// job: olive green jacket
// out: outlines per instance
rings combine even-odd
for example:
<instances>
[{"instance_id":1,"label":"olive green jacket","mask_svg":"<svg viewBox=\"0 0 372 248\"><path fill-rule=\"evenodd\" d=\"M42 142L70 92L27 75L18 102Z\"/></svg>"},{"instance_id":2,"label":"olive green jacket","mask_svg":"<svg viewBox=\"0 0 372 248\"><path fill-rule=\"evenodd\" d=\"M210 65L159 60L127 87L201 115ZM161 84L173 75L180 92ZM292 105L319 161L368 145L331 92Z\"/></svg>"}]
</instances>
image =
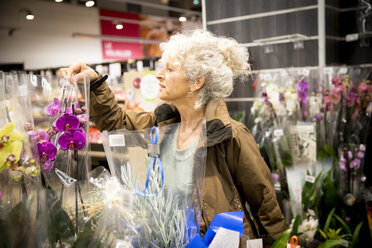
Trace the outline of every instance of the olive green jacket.
<instances>
[{"instance_id":1,"label":"olive green jacket","mask_svg":"<svg viewBox=\"0 0 372 248\"><path fill-rule=\"evenodd\" d=\"M277 201L270 170L263 160L253 137L245 125L232 119L229 115L225 102L221 99L215 99L208 104L205 111L207 134L207 155L204 188L203 205L200 228L203 236L216 213L245 210L244 221L245 234L252 239L257 237L257 231L256 226L248 214L244 203L248 203L250 210L260 229L261 234L267 234L268 238L276 239L287 227ZM139 113L121 108L117 103L106 82L92 91L90 95L90 117L100 130L126 129L131 130L150 128L155 125L160 126L180 121L180 117L175 107L167 104L163 104L157 107L154 112L145 112Z\"/></svg>"}]
</instances>

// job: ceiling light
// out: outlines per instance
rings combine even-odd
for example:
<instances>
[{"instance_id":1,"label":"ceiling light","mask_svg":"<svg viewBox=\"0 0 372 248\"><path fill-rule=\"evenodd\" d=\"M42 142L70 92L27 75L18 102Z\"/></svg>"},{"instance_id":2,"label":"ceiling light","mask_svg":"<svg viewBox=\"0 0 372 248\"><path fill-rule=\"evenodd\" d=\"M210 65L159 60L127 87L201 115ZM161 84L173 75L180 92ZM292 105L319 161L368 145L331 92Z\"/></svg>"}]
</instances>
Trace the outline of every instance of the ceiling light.
<instances>
[{"instance_id":1,"label":"ceiling light","mask_svg":"<svg viewBox=\"0 0 372 248\"><path fill-rule=\"evenodd\" d=\"M60 3L58 2L63 2L63 0L55 0L55 2Z\"/></svg>"},{"instance_id":2,"label":"ceiling light","mask_svg":"<svg viewBox=\"0 0 372 248\"><path fill-rule=\"evenodd\" d=\"M25 17L27 20L34 20L35 16L34 15L31 11L32 10L26 9L21 9L18 11L23 12L26 14Z\"/></svg>"},{"instance_id":3,"label":"ceiling light","mask_svg":"<svg viewBox=\"0 0 372 248\"><path fill-rule=\"evenodd\" d=\"M27 14L26 17L27 20L34 20L34 16L31 12L31 14Z\"/></svg>"},{"instance_id":4,"label":"ceiling light","mask_svg":"<svg viewBox=\"0 0 372 248\"><path fill-rule=\"evenodd\" d=\"M120 30L123 29L123 25L120 23L118 24L116 24L116 29Z\"/></svg>"},{"instance_id":5,"label":"ceiling light","mask_svg":"<svg viewBox=\"0 0 372 248\"><path fill-rule=\"evenodd\" d=\"M90 0L91 1L87 1L85 4L86 7L91 7L95 5L95 2Z\"/></svg>"},{"instance_id":6,"label":"ceiling light","mask_svg":"<svg viewBox=\"0 0 372 248\"><path fill-rule=\"evenodd\" d=\"M181 16L180 18L179 16L179 21L182 22L186 22L187 18L183 16Z\"/></svg>"}]
</instances>

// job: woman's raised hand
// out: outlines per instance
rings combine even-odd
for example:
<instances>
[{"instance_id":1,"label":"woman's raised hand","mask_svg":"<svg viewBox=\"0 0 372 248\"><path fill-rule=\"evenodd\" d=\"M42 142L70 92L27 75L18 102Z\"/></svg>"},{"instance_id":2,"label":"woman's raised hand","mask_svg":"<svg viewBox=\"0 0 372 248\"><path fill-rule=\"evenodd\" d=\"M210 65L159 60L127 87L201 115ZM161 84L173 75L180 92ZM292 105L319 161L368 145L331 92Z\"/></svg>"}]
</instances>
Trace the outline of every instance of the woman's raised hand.
<instances>
[{"instance_id":1,"label":"woman's raised hand","mask_svg":"<svg viewBox=\"0 0 372 248\"><path fill-rule=\"evenodd\" d=\"M89 81L90 82L94 81L98 78L98 74L91 68L85 64L81 62L76 62L69 67L67 68L62 68L57 71L57 76L62 77L67 77L72 83L73 77L79 83L83 83L86 76Z\"/></svg>"}]
</instances>

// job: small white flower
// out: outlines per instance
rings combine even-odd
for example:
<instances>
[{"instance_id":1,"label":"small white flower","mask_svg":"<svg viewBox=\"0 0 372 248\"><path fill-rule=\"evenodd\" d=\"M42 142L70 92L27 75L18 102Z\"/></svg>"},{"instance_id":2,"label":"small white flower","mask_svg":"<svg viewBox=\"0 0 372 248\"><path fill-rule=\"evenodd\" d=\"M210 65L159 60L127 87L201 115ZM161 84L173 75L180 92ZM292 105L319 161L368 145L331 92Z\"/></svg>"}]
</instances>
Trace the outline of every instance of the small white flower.
<instances>
[{"instance_id":1,"label":"small white flower","mask_svg":"<svg viewBox=\"0 0 372 248\"><path fill-rule=\"evenodd\" d=\"M313 240L318 226L318 219L314 219L311 215L307 220L307 218L302 221L298 228L298 232L302 233L300 236L301 241L302 240L306 240L304 241L309 242Z\"/></svg>"}]
</instances>

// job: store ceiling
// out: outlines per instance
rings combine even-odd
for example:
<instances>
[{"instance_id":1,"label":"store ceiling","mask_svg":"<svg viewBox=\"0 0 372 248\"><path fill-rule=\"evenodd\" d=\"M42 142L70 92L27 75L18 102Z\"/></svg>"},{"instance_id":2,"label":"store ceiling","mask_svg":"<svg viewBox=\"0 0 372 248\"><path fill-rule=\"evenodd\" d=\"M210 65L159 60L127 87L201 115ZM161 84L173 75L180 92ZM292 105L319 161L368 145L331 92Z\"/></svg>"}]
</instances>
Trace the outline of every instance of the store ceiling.
<instances>
[{"instance_id":1,"label":"store ceiling","mask_svg":"<svg viewBox=\"0 0 372 248\"><path fill-rule=\"evenodd\" d=\"M201 0L95 0L95 5L92 7L99 8L119 11L151 15L173 17L185 16L192 17L192 16L200 18L201 14ZM87 0L63 0L62 4L63 3L67 4L84 5ZM55 1L53 0L43 0L46 1Z\"/></svg>"}]
</instances>

